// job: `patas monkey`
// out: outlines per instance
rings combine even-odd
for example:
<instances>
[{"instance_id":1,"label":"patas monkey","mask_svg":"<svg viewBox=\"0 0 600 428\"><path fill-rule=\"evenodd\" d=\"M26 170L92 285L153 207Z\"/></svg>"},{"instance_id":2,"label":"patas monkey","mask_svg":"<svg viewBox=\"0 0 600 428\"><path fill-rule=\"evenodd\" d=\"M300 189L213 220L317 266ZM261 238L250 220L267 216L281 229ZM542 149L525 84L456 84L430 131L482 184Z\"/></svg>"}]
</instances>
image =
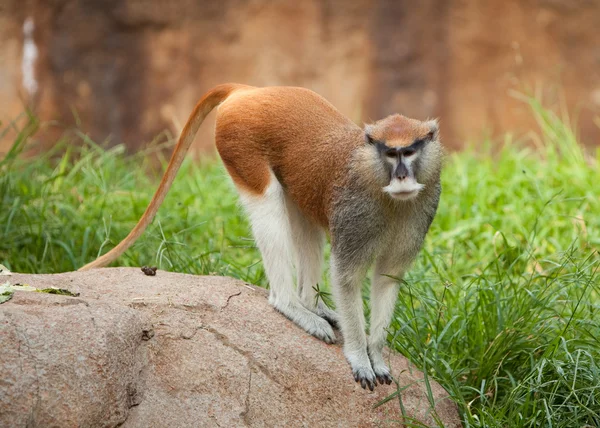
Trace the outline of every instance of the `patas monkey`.
<instances>
[{"instance_id":1,"label":"patas monkey","mask_svg":"<svg viewBox=\"0 0 600 428\"><path fill-rule=\"evenodd\" d=\"M270 286L269 302L279 311L309 333L330 344L336 339L331 324L339 324L344 340L344 352L357 382L372 390L377 382L391 384L391 376L382 354L399 287L398 282L416 256L436 212L441 191L440 178L442 153L436 121L422 122L399 115L392 115L362 129L345 117L323 98L308 89L288 87L258 88L235 84L224 84L209 90L196 106L186 124L158 189L142 218L128 236L111 251L85 266L81 270L104 266L116 259L137 239L152 220L171 185L197 130L209 112L220 103L216 119L216 145L221 158L237 189L249 217L256 243L260 250ZM330 233L332 290L337 313L316 299L316 286L322 274L323 246L326 232ZM373 261L374 267L372 282L370 336L366 336L360 281ZM298 287L294 288L294 266Z\"/></svg>"}]
</instances>

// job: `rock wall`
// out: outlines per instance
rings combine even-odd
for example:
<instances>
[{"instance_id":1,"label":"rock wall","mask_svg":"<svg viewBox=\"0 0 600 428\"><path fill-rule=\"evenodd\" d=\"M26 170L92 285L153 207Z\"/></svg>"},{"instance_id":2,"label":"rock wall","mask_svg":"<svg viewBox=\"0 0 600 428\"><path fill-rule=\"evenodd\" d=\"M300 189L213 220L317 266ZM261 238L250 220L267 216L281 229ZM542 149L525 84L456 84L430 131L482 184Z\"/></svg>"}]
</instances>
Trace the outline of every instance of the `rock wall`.
<instances>
[{"instance_id":1,"label":"rock wall","mask_svg":"<svg viewBox=\"0 0 600 428\"><path fill-rule=\"evenodd\" d=\"M600 37L600 2L577 0L470 1L458 0L409 2L392 0L312 0L289 2L222 0L216 2L140 0L0 0L0 120L5 124L19 115L27 104L45 121L54 120L65 126L77 124L95 140L124 143L133 150L146 144L165 128L177 136L196 101L208 88L230 80L255 85L298 85L316 90L359 124L397 111L417 118L440 117L446 144L456 147L487 134L498 135L508 130L519 136L536 126L526 104L514 97L511 92L538 92L550 106L564 105L577 116L577 126L583 143L596 145L600 132L594 121L600 107ZM211 146L212 126L203 127L197 145ZM44 139L53 142L61 127L48 127ZM1 154L14 136L8 133L0 144ZM28 37L26 21L33 30ZM38 54L32 61L32 47Z\"/></svg>"}]
</instances>

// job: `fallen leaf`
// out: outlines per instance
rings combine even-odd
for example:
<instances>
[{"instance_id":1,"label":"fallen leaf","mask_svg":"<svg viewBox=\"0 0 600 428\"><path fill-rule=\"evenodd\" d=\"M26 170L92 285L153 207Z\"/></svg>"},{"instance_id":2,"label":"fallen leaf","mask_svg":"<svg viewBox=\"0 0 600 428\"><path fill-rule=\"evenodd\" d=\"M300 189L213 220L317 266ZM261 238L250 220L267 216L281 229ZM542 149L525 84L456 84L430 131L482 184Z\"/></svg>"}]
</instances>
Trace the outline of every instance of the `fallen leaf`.
<instances>
[{"instance_id":1,"label":"fallen leaf","mask_svg":"<svg viewBox=\"0 0 600 428\"><path fill-rule=\"evenodd\" d=\"M14 291L37 292L51 294L64 295L74 297L78 297L81 293L74 293L69 290L60 288L53 287L41 289L31 286L27 284L17 284L11 285L7 282L0 286L0 294L13 296ZM5 300L11 299L9 298Z\"/></svg>"},{"instance_id":2,"label":"fallen leaf","mask_svg":"<svg viewBox=\"0 0 600 428\"><path fill-rule=\"evenodd\" d=\"M16 284L11 287L15 290L13 291L37 291L37 288L34 287L26 284Z\"/></svg>"},{"instance_id":3,"label":"fallen leaf","mask_svg":"<svg viewBox=\"0 0 600 428\"><path fill-rule=\"evenodd\" d=\"M12 275L11 271L7 268L4 265L0 264L0 276L8 276Z\"/></svg>"},{"instance_id":4,"label":"fallen leaf","mask_svg":"<svg viewBox=\"0 0 600 428\"><path fill-rule=\"evenodd\" d=\"M56 288L52 287L50 288L40 289L36 289L34 290L43 293L51 294L64 295L73 297L77 297L81 294L79 293L74 293L69 290L60 288Z\"/></svg>"},{"instance_id":5,"label":"fallen leaf","mask_svg":"<svg viewBox=\"0 0 600 428\"><path fill-rule=\"evenodd\" d=\"M1 304L11 299L14 293L14 291L9 282L7 280L7 282L1 285L0 286L0 304Z\"/></svg>"}]
</instances>

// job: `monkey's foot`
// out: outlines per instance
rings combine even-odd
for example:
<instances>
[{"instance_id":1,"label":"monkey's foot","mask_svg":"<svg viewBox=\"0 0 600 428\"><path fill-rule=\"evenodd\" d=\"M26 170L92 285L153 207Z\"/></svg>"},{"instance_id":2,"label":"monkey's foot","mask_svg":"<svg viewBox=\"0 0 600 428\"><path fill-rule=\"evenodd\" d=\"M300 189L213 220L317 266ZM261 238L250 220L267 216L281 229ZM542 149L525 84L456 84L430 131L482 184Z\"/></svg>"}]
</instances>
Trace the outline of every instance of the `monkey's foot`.
<instances>
[{"instance_id":1,"label":"monkey's foot","mask_svg":"<svg viewBox=\"0 0 600 428\"><path fill-rule=\"evenodd\" d=\"M339 329L339 319L337 313L322 302L318 302L316 310L316 314L323 318L333 327Z\"/></svg>"},{"instance_id":2,"label":"monkey's foot","mask_svg":"<svg viewBox=\"0 0 600 428\"><path fill-rule=\"evenodd\" d=\"M332 344L336 342L336 338L332 328L328 321L328 320L317 316L316 320L312 320L306 325L305 329L308 333L324 341L329 344Z\"/></svg>"},{"instance_id":3,"label":"monkey's foot","mask_svg":"<svg viewBox=\"0 0 600 428\"><path fill-rule=\"evenodd\" d=\"M323 318L312 312L301 305L289 304L281 307L274 303L275 308L293 322L310 334L323 341L329 344L336 343L336 337L330 324Z\"/></svg>"},{"instance_id":4,"label":"monkey's foot","mask_svg":"<svg viewBox=\"0 0 600 428\"><path fill-rule=\"evenodd\" d=\"M351 367L355 381L359 383L363 389L369 388L372 392L377 384L376 377L366 353L353 353L345 352L346 357Z\"/></svg>"}]
</instances>

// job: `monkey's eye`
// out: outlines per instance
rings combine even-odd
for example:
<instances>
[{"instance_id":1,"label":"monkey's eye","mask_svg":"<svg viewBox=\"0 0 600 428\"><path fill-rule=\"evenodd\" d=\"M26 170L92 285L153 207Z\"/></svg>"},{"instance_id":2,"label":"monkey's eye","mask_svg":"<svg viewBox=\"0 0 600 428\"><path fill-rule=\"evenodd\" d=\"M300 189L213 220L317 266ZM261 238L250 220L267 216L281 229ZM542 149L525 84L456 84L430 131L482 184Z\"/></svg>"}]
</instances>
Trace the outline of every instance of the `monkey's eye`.
<instances>
[{"instance_id":1,"label":"monkey's eye","mask_svg":"<svg viewBox=\"0 0 600 428\"><path fill-rule=\"evenodd\" d=\"M397 152L394 150L387 150L385 154L387 157L394 158L397 156Z\"/></svg>"},{"instance_id":2,"label":"monkey's eye","mask_svg":"<svg viewBox=\"0 0 600 428\"><path fill-rule=\"evenodd\" d=\"M410 157L413 156L416 152L415 150L411 149L403 151L403 155L406 157Z\"/></svg>"}]
</instances>

